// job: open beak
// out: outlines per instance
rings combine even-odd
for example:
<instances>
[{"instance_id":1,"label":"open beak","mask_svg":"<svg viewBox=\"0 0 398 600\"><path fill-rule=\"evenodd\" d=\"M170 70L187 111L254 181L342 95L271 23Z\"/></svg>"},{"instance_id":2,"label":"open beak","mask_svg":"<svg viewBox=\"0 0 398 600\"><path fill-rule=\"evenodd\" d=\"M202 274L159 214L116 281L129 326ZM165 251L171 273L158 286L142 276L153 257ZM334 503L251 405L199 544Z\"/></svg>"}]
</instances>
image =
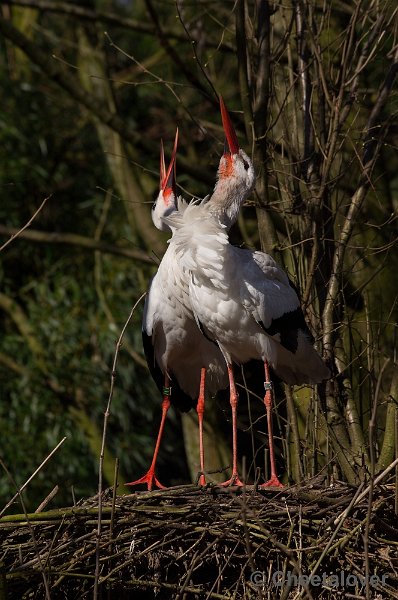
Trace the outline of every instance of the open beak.
<instances>
[{"instance_id":1,"label":"open beak","mask_svg":"<svg viewBox=\"0 0 398 600\"><path fill-rule=\"evenodd\" d=\"M164 194L172 192L176 195L176 161L178 141L178 126L177 128L176 135L174 141L174 145L173 152L171 156L169 167L166 172L166 165L164 157L164 150L162 140L160 143L160 188Z\"/></svg>"},{"instance_id":2,"label":"open beak","mask_svg":"<svg viewBox=\"0 0 398 600\"><path fill-rule=\"evenodd\" d=\"M163 190L164 196L171 192L173 192L176 196L176 157L178 142L178 129L177 127L175 138L174 146L169 166L166 172L164 150L163 143L161 140L160 163L160 189Z\"/></svg>"},{"instance_id":3,"label":"open beak","mask_svg":"<svg viewBox=\"0 0 398 600\"><path fill-rule=\"evenodd\" d=\"M159 189L162 189L163 185L164 180L165 182L166 176L166 172L165 161L164 150L163 141L161 138L160 162L160 178Z\"/></svg>"},{"instance_id":4,"label":"open beak","mask_svg":"<svg viewBox=\"0 0 398 600\"><path fill-rule=\"evenodd\" d=\"M222 96L220 96L220 107L223 126L226 138L226 143L225 145L224 154L228 153L233 154L238 154L240 149L237 137L229 115L228 111L224 102Z\"/></svg>"}]
</instances>

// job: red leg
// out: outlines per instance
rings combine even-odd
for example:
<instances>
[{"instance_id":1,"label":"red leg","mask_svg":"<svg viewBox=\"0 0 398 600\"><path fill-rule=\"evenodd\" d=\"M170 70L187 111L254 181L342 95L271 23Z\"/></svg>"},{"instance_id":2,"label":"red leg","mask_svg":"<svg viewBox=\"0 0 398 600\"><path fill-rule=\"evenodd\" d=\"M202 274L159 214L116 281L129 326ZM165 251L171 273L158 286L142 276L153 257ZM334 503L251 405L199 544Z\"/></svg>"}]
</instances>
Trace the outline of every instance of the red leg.
<instances>
[{"instance_id":1,"label":"red leg","mask_svg":"<svg viewBox=\"0 0 398 600\"><path fill-rule=\"evenodd\" d=\"M235 384L234 379L232 365L228 365L228 369L230 389L230 402L232 410L232 417L233 439L233 457L232 474L231 478L227 481L221 484L221 485L226 487L230 485L239 486L244 486L243 482L240 480L238 472L237 463L237 413L238 395Z\"/></svg>"},{"instance_id":2,"label":"red leg","mask_svg":"<svg viewBox=\"0 0 398 600\"><path fill-rule=\"evenodd\" d=\"M125 484L125 485L132 486L146 483L149 491L152 490L153 485L161 489L166 489L158 480L155 475L155 468L165 423L166 417L170 406L170 402L169 398L170 394L169 379L167 375L165 375L165 383L163 391L162 411L162 415L153 457L152 462L146 474L139 479Z\"/></svg>"},{"instance_id":3,"label":"red leg","mask_svg":"<svg viewBox=\"0 0 398 600\"><path fill-rule=\"evenodd\" d=\"M268 363L264 361L265 375L265 392L264 403L266 407L267 415L270 459L271 477L267 482L259 486L259 489L273 486L274 487L285 487L280 481L276 473L274 449L273 433L272 428L272 385L270 378Z\"/></svg>"},{"instance_id":4,"label":"red leg","mask_svg":"<svg viewBox=\"0 0 398 600\"><path fill-rule=\"evenodd\" d=\"M204 457L203 434L203 420L205 401L205 387L206 369L202 367L201 371L200 386L198 401L197 405L197 409L199 428L199 441L200 463L200 468L201 474L199 480L199 486L206 486L206 481L204 473Z\"/></svg>"}]
</instances>

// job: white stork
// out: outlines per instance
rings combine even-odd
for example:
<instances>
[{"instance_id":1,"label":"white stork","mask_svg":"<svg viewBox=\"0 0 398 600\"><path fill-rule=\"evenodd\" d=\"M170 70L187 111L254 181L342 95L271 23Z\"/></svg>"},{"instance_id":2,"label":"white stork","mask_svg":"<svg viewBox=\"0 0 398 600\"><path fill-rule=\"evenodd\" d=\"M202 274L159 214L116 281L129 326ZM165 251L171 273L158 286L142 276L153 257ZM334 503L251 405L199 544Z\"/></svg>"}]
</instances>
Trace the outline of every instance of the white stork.
<instances>
[{"instance_id":1,"label":"white stork","mask_svg":"<svg viewBox=\"0 0 398 600\"><path fill-rule=\"evenodd\" d=\"M201 475L198 483L205 486L203 435L203 419L205 400L205 392L213 394L229 385L225 362L218 346L206 338L199 329L191 309L188 286L189 282L174 253L174 247L170 245L163 258L156 273L151 282L145 303L142 328L143 345L150 371L163 396L161 421L151 465L144 476L126 485L146 484L150 491L154 485L160 488L164 488L155 475L155 468L167 413L171 402L184 412L196 407L198 415L199 429L200 463ZM160 191L152 210L153 222L158 229L170 230L162 219L176 210L175 164L178 136L177 130L172 157L166 173L163 146L161 147L160 170Z\"/></svg>"},{"instance_id":2,"label":"white stork","mask_svg":"<svg viewBox=\"0 0 398 600\"><path fill-rule=\"evenodd\" d=\"M229 151L225 151L218 170L218 180L211 198L206 204L192 203L188 205L179 198L179 209L164 220L173 230L170 248L183 270L189 273L189 291L190 303L198 325L207 338L216 341L226 361L229 376L233 434L233 461L232 478L223 485L243 485L238 475L236 418L238 398L232 367L233 362L242 364L252 359L263 360L265 372L265 393L264 402L266 407L270 449L271 479L260 487L273 486L283 487L276 474L272 430L272 386L269 374L269 364L283 381L289 384L318 383L330 377L330 372L313 346L313 339L305 321L298 297L286 274L268 254L234 247L228 241L227 230L237 217L241 205L254 187L255 179L253 165L239 145L225 106L221 98L221 110Z\"/></svg>"}]
</instances>

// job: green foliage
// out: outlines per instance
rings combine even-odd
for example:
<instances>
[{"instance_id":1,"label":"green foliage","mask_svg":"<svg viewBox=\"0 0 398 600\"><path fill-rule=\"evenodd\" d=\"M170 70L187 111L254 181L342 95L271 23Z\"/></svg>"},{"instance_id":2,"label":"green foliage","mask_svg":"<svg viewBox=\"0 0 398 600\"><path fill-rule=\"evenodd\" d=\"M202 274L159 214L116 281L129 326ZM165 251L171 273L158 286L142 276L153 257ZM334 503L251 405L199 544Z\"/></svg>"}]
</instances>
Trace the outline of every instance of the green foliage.
<instances>
[{"instance_id":1,"label":"green foliage","mask_svg":"<svg viewBox=\"0 0 398 600\"><path fill-rule=\"evenodd\" d=\"M30 485L26 496L28 508L33 509L57 483L61 488L54 502L59 505L71 503L71 485L78 497L94 494L97 486L98 456L90 447L88 431L81 428L72 409L82 410L94 425L98 436L102 433L103 414L109 394L111 370L116 341L132 306L144 289L152 270L123 258L101 255L101 281L95 282L94 252L72 247L44 244L36 245L21 239L10 245L0 256L1 291L16 302L30 328L40 354L35 355L10 314L0 310L0 354L12 359L13 364L0 361L0 455L20 486L65 435L68 440ZM0 111L0 179L1 183L0 222L19 228L29 219L43 199L51 194L51 198L35 221L32 228L44 231L74 233L93 238L104 203L105 191L111 183L104 156L93 125L70 97L36 70L24 71L24 79L15 79L8 70L3 51L0 78L4 95ZM152 419L158 420L160 399L145 368L136 362L123 350L117 368L117 380L108 434L107 455L121 458L121 478L133 479L146 467L152 450ZM115 195L101 239L114 244L121 242L129 248L130 233L121 201ZM125 338L138 354L142 354L140 328L142 305L137 310ZM3 472L0 481L0 507L15 493L14 488ZM114 321L110 322L99 299L96 286L101 286ZM59 30L62 17L53 15L47 26ZM142 104L135 106L135 119L142 109ZM170 425L176 429L176 420L172 415ZM74 34L71 22L68 34Z\"/></svg>"}]
</instances>

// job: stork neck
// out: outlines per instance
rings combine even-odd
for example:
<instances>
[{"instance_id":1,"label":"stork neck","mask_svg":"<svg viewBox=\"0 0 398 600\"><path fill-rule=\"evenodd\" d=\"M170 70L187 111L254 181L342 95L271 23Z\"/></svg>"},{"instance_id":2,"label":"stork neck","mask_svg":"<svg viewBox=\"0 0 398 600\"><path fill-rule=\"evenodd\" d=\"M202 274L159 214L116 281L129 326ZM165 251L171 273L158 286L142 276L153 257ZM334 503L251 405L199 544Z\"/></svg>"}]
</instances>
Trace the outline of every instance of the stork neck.
<instances>
[{"instance_id":1,"label":"stork neck","mask_svg":"<svg viewBox=\"0 0 398 600\"><path fill-rule=\"evenodd\" d=\"M216 216L219 220L221 224L225 225L228 231L237 220L241 206L246 198L246 194L237 194L236 190L232 190L236 193L226 193L226 190L219 188L222 186L216 186L214 191L208 203L208 208L212 215Z\"/></svg>"}]
</instances>

